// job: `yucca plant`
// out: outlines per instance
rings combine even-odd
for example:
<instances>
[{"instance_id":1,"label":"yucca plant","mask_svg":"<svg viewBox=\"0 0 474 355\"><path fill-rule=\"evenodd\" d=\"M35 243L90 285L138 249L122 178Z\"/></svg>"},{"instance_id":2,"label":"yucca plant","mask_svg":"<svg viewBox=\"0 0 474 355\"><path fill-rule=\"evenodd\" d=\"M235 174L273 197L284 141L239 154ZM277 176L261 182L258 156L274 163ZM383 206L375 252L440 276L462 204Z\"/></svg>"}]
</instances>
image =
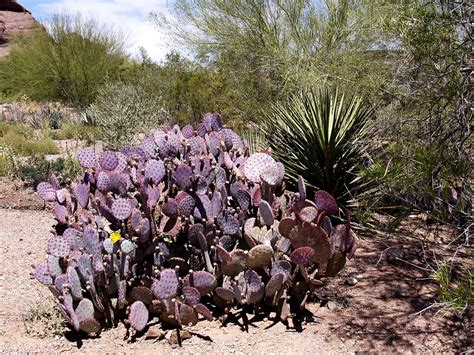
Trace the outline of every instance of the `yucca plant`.
<instances>
[{"instance_id":1,"label":"yucca plant","mask_svg":"<svg viewBox=\"0 0 474 355\"><path fill-rule=\"evenodd\" d=\"M365 102L361 97L355 96L348 97L337 89L324 86L318 89L314 89L292 97L288 102L275 104L272 111L268 114L262 126L263 131L274 156L285 165L287 182L291 186L297 179L299 175L303 176L308 186L314 189L322 189L329 192L342 202L346 202L360 191L362 182L357 175L357 166L362 163L364 155L368 148L366 141L368 129L368 124L374 113L374 108Z\"/></svg>"}]
</instances>

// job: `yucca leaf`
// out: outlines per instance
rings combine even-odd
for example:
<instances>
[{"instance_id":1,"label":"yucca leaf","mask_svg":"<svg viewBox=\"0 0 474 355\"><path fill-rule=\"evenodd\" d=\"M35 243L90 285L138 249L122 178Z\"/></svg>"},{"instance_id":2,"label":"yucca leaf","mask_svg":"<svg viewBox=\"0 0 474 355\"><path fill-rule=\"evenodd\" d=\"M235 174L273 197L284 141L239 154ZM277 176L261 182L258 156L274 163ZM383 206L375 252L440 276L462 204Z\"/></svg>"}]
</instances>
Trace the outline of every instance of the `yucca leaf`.
<instances>
[{"instance_id":1,"label":"yucca leaf","mask_svg":"<svg viewBox=\"0 0 474 355\"><path fill-rule=\"evenodd\" d=\"M367 148L365 141L368 132L367 125L374 113L374 109L357 96L348 97L336 89L322 88L293 96L288 103L275 104L261 128L275 157L285 164L287 179L291 186L297 179L298 175L302 175L312 189L320 188L326 190L342 201L357 194L357 189L363 182L356 178L356 165L360 163Z\"/></svg>"}]
</instances>

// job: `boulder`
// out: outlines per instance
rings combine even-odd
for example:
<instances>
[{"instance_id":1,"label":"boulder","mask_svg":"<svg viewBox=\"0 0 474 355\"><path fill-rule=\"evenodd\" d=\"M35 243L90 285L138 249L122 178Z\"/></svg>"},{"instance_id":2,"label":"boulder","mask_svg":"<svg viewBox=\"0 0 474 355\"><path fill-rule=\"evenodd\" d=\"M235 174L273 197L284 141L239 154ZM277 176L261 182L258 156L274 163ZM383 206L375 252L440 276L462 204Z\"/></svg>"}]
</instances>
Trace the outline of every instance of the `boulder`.
<instances>
[{"instance_id":1,"label":"boulder","mask_svg":"<svg viewBox=\"0 0 474 355\"><path fill-rule=\"evenodd\" d=\"M37 25L37 23L29 11L24 8L21 4L13 0L0 0L0 57L8 55L11 49L11 43L13 39L19 36L23 36L29 34Z\"/></svg>"}]
</instances>

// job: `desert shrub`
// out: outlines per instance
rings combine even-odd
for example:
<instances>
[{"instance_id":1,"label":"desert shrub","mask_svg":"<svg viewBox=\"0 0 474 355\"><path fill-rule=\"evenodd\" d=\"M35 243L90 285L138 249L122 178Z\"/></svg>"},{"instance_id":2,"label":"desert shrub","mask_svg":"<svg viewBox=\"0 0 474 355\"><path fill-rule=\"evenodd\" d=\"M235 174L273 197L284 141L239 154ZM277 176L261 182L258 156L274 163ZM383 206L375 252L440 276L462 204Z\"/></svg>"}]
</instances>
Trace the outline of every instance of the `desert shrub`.
<instances>
[{"instance_id":1,"label":"desert shrub","mask_svg":"<svg viewBox=\"0 0 474 355\"><path fill-rule=\"evenodd\" d=\"M272 149L276 158L284 163L286 170L286 176L291 184L295 184L297 177L301 175L311 189L320 188L328 191L342 201L348 200L361 191L361 181L358 175L358 165L362 163L369 147L366 139L368 131L368 123L374 116L374 108L357 96L348 97L336 89L323 87L294 97L287 103L276 104L262 127L269 145Z\"/></svg>"},{"instance_id":2,"label":"desert shrub","mask_svg":"<svg viewBox=\"0 0 474 355\"><path fill-rule=\"evenodd\" d=\"M462 155L453 154L451 150L444 145L434 146L417 141L413 141L408 143L390 142L381 154L375 155L372 164L362 169L362 175L376 182L379 188L379 201L373 207L402 205L427 211L440 220L455 222L460 226L467 222L472 208L472 197L473 192L469 179L472 173L472 163Z\"/></svg>"},{"instance_id":3,"label":"desert shrub","mask_svg":"<svg viewBox=\"0 0 474 355\"><path fill-rule=\"evenodd\" d=\"M442 1L406 2L389 2L382 0L390 11L384 22L386 33L398 44L399 56L395 64L397 74L394 81L387 88L393 95L393 101L378 112L377 129L379 140L387 142L386 147L373 156L374 164L368 167L369 172L380 184L380 189L383 193L374 204L380 207L381 203L390 206L402 205L409 208L428 212L435 218L464 228L469 225L472 206L472 84L471 46L472 28L469 24L471 10L467 2L454 3Z\"/></svg>"},{"instance_id":4,"label":"desert shrub","mask_svg":"<svg viewBox=\"0 0 474 355\"><path fill-rule=\"evenodd\" d=\"M274 102L287 99L290 95L312 86L329 83L362 93L373 99L385 98L387 94L383 87L392 79L392 60L397 54L387 50L379 20L381 8L375 8L369 1L310 1L304 0L284 1L270 0L256 1L232 0L228 1L212 0L193 1L189 0L175 0L170 2L173 16L166 17L155 14L154 18L157 25L168 31L179 44L194 52L201 62L223 74L233 94L229 97L230 104L240 115L240 121L259 121Z\"/></svg>"},{"instance_id":5,"label":"desert shrub","mask_svg":"<svg viewBox=\"0 0 474 355\"><path fill-rule=\"evenodd\" d=\"M28 332L43 337L49 337L57 335L63 335L67 328L67 324L53 303L46 301L37 301L36 303L30 304L24 317L24 321L28 324Z\"/></svg>"},{"instance_id":6,"label":"desert shrub","mask_svg":"<svg viewBox=\"0 0 474 355\"><path fill-rule=\"evenodd\" d=\"M231 307L240 307L244 315L253 305L260 310L265 305L277 311L278 317L285 321L291 313L300 313L315 288L324 284L325 278L335 276L355 252L355 236L351 230L349 218L342 224L337 224L339 212L337 203L328 193L320 190L314 197L306 193L305 185L300 180L298 193L285 192L282 185L285 168L267 153L256 153L249 156L240 138L233 130L222 127L222 118L216 114L208 114L195 129L190 125L151 132L138 146L125 146L118 152L109 150L97 155L91 147L78 152L78 159L84 170L84 175L71 183L58 176L38 185L37 192L53 210L57 222L47 247L48 259L34 269L34 276L51 290L65 319L78 331L95 333L126 318L135 332L140 332L156 317L169 326L180 328L198 323L198 314L209 320L213 320L212 310L228 313Z\"/></svg>"},{"instance_id":7,"label":"desert shrub","mask_svg":"<svg viewBox=\"0 0 474 355\"><path fill-rule=\"evenodd\" d=\"M1 122L0 123L0 138L2 138L8 134L22 135L26 138L32 138L34 135L34 129L30 126L26 124L12 124Z\"/></svg>"},{"instance_id":8,"label":"desert shrub","mask_svg":"<svg viewBox=\"0 0 474 355\"><path fill-rule=\"evenodd\" d=\"M15 155L24 156L33 156L38 155L42 156L50 154L57 154L59 151L57 146L52 139L44 136L37 137L25 135L26 132L18 132L16 128L8 131L0 137L0 146L7 146Z\"/></svg>"},{"instance_id":9,"label":"desert shrub","mask_svg":"<svg viewBox=\"0 0 474 355\"><path fill-rule=\"evenodd\" d=\"M60 174L65 178L73 179L79 174L81 170L76 160L70 157L65 158L61 157L51 161L47 160L42 156L31 156L24 159L15 161L12 167L10 174L17 178L23 180L26 184L35 188L41 182L50 178L54 174Z\"/></svg>"},{"instance_id":10,"label":"desert shrub","mask_svg":"<svg viewBox=\"0 0 474 355\"><path fill-rule=\"evenodd\" d=\"M81 122L76 122L71 120L70 122L64 123L60 129L48 131L47 134L50 137L55 140L63 140L67 139L84 140L90 143L96 141L102 137L102 131L100 127L92 125L88 125Z\"/></svg>"},{"instance_id":11,"label":"desert shrub","mask_svg":"<svg viewBox=\"0 0 474 355\"><path fill-rule=\"evenodd\" d=\"M98 126L102 128L103 137L109 146L117 148L125 144L129 144L135 140L138 134L148 132L151 127L165 124L168 118L166 113L161 106L160 100L156 97L145 91L141 85L135 85L120 83L109 83L100 89L95 102L91 109L96 118Z\"/></svg>"},{"instance_id":12,"label":"desert shrub","mask_svg":"<svg viewBox=\"0 0 474 355\"><path fill-rule=\"evenodd\" d=\"M473 289L474 283L472 270L465 269L455 275L454 271L449 263L445 262L438 265L438 268L432 277L439 285L439 307L438 314L445 315L453 313L459 315L467 314L472 308L474 304L474 296Z\"/></svg>"},{"instance_id":13,"label":"desert shrub","mask_svg":"<svg viewBox=\"0 0 474 355\"><path fill-rule=\"evenodd\" d=\"M87 109L79 113L79 118L78 120L85 125L88 126L94 127L97 126L97 119L93 111L89 109Z\"/></svg>"},{"instance_id":14,"label":"desert shrub","mask_svg":"<svg viewBox=\"0 0 474 355\"><path fill-rule=\"evenodd\" d=\"M241 112L229 104L235 100L235 92L224 74L215 68L186 58L173 51L166 55L165 60L158 64L152 62L143 52L140 62L130 66L122 75L123 81L128 84L139 85L148 95L160 98L163 107L176 122L181 124L192 123L198 123L206 112L221 112L227 119L229 124L236 125L241 119Z\"/></svg>"},{"instance_id":15,"label":"desert shrub","mask_svg":"<svg viewBox=\"0 0 474 355\"><path fill-rule=\"evenodd\" d=\"M3 153L0 146L0 177L4 177L9 175L10 174L12 170L11 163L10 159Z\"/></svg>"},{"instance_id":16,"label":"desert shrub","mask_svg":"<svg viewBox=\"0 0 474 355\"><path fill-rule=\"evenodd\" d=\"M116 78L119 67L125 59L123 36L118 32L99 23L94 19L63 13L54 15L44 24L45 28L38 29L34 34L23 39L17 43L8 57L0 62L0 91L7 95L14 97L24 94L35 100L41 100L64 101L79 106L86 106L93 101L99 87L108 79Z\"/></svg>"}]
</instances>

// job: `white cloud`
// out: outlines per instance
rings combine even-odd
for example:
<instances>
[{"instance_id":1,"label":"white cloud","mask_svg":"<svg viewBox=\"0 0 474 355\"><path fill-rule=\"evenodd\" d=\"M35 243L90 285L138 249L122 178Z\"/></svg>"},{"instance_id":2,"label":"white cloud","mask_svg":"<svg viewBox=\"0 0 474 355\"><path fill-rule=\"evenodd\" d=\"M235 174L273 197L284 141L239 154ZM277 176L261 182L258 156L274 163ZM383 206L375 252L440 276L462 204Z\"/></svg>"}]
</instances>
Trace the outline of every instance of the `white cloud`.
<instances>
[{"instance_id":1,"label":"white cloud","mask_svg":"<svg viewBox=\"0 0 474 355\"><path fill-rule=\"evenodd\" d=\"M147 51L151 58L157 61L164 59L165 55L173 49L178 49L171 42L171 38L161 31L159 31L149 17L150 12L165 13L168 17L167 0L61 0L47 1L44 0L36 6L42 9L46 13L50 13L63 10L65 9L72 12L80 12L86 15L93 15L103 22L112 24L125 33L129 35L130 42L130 46L129 50L132 55L137 55L140 46L144 47Z\"/></svg>"}]
</instances>

